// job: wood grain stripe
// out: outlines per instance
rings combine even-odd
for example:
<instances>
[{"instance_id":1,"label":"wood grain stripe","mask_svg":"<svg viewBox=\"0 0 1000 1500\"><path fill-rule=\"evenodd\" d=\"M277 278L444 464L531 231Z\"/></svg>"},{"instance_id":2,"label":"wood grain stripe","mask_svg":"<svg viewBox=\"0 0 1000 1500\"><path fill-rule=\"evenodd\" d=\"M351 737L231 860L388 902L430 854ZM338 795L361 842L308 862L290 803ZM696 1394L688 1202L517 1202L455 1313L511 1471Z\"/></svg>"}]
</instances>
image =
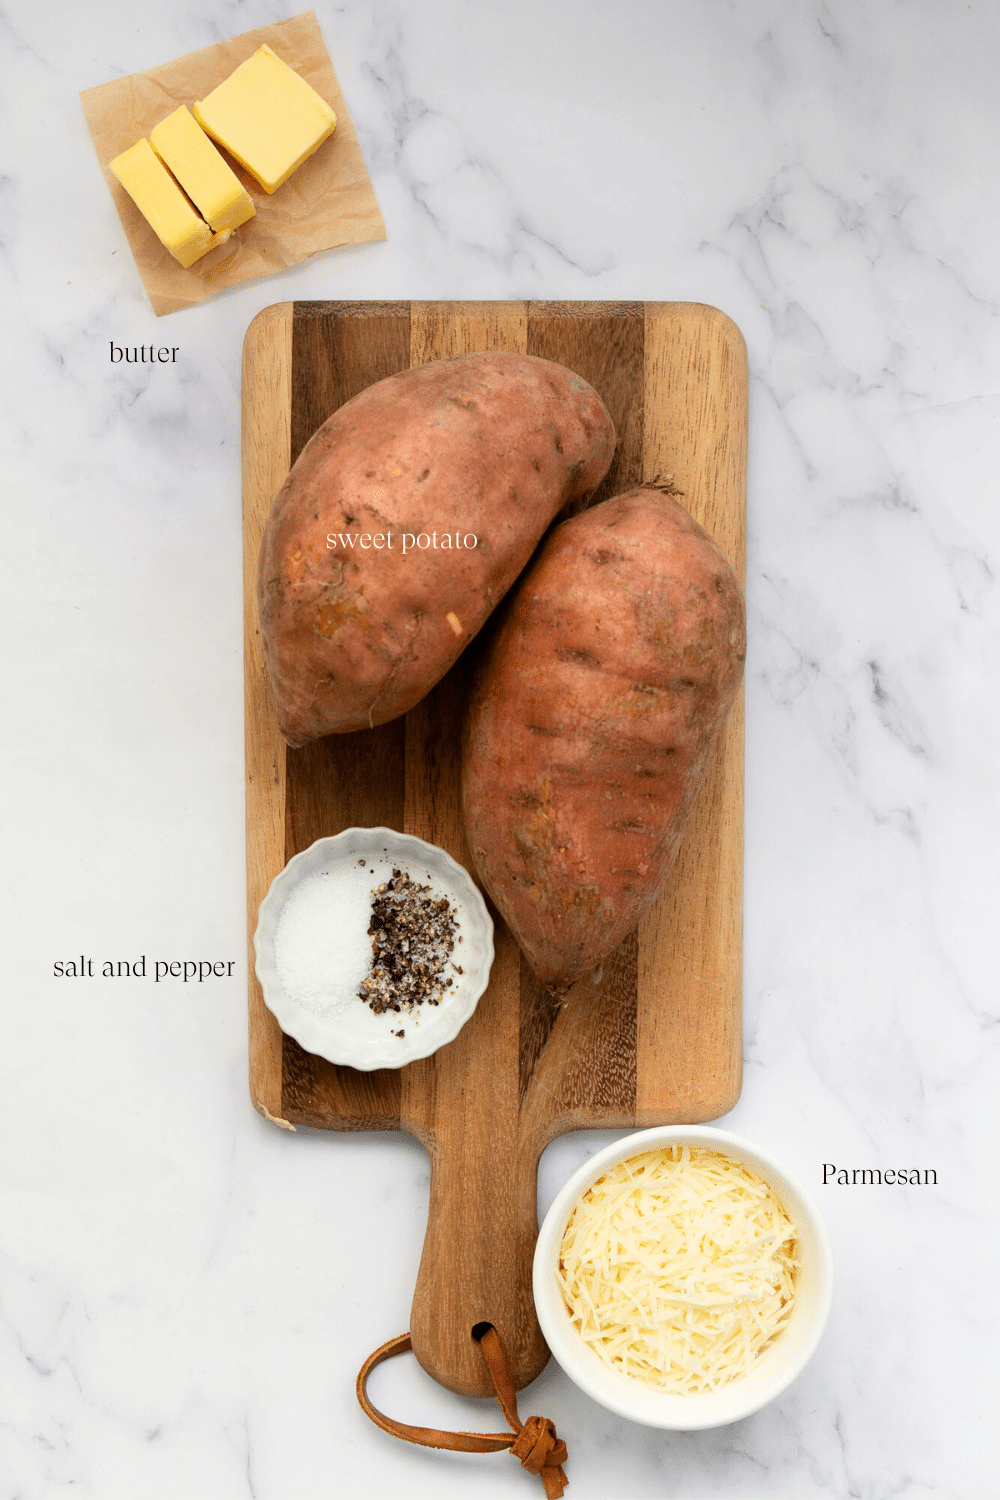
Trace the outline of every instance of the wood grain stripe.
<instances>
[{"instance_id":1,"label":"wood grain stripe","mask_svg":"<svg viewBox=\"0 0 1000 1500\"><path fill-rule=\"evenodd\" d=\"M537 1050L540 1015L552 1014L526 964L523 968L523 1025L531 1029L533 1047L521 1045L521 1081L526 1133L539 1130L539 1151L546 1140L586 1118L602 1125L632 1124L635 1108L638 949L633 937L607 962L598 980L575 986L565 1004L572 1011L573 1049L565 1038L567 1020L544 1041L550 1057ZM611 469L591 501L591 505L640 483L643 477L645 323L642 304L635 303L535 304L529 309L528 352L571 367L599 392L615 423L617 446ZM564 1066L566 1057L615 1060L599 1068ZM528 1063L540 1072L533 1086L524 1075ZM562 1056L563 1065L552 1069L551 1058Z\"/></svg>"}]
</instances>

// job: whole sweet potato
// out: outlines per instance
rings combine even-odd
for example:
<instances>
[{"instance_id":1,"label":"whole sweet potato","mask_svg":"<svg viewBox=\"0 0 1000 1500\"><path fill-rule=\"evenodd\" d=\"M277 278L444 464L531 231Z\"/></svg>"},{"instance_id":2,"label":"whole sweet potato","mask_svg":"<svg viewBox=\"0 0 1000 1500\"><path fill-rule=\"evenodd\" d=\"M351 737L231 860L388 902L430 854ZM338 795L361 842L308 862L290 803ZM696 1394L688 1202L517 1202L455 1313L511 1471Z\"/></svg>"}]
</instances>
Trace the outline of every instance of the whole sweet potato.
<instances>
[{"instance_id":1,"label":"whole sweet potato","mask_svg":"<svg viewBox=\"0 0 1000 1500\"><path fill-rule=\"evenodd\" d=\"M534 357L499 352L472 354L418 367L373 385L336 411L306 445L274 503L263 535L258 574L258 611L279 726L288 743L297 746L327 734L371 727L404 714L435 685L478 631L524 567L545 530L560 511L592 493L610 466L615 444L614 426L600 398L583 379L559 365Z\"/></svg>"},{"instance_id":2,"label":"whole sweet potato","mask_svg":"<svg viewBox=\"0 0 1000 1500\"><path fill-rule=\"evenodd\" d=\"M555 527L513 594L476 678L463 736L463 806L467 838L480 877L538 976L559 993L594 968L621 943L653 902L676 858L708 760L741 681L745 649L743 601L738 581L723 553L671 495L649 485L615 497Z\"/></svg>"}]
</instances>

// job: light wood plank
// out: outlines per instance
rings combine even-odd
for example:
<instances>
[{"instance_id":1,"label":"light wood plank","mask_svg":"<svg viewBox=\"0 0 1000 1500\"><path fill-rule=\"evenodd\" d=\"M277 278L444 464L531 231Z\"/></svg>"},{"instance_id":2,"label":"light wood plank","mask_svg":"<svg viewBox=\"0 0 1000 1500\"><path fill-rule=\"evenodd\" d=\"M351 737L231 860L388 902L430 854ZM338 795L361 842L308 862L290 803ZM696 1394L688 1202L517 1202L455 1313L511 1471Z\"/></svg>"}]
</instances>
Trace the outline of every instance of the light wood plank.
<instances>
[{"instance_id":1,"label":"light wood plank","mask_svg":"<svg viewBox=\"0 0 1000 1500\"><path fill-rule=\"evenodd\" d=\"M242 418L245 753L249 1008L249 1066L251 1099L260 1114L286 1126L281 1110L282 1032L266 1005L254 969L253 937L258 909L275 875L284 866L285 745L277 729L257 619L255 596L258 550L267 512L290 467L292 336L292 303L265 308L252 322L245 337L243 355Z\"/></svg>"},{"instance_id":2,"label":"light wood plank","mask_svg":"<svg viewBox=\"0 0 1000 1500\"><path fill-rule=\"evenodd\" d=\"M636 1123L644 1125L714 1119L735 1105L741 1087L742 1035L743 699L742 690L711 762L680 856L654 909L640 924ZM682 504L722 547L742 580L745 576L745 527L747 368L745 345L737 327L719 311L697 304L653 304L646 309L646 416L644 432L644 478L672 476Z\"/></svg>"}]
</instances>

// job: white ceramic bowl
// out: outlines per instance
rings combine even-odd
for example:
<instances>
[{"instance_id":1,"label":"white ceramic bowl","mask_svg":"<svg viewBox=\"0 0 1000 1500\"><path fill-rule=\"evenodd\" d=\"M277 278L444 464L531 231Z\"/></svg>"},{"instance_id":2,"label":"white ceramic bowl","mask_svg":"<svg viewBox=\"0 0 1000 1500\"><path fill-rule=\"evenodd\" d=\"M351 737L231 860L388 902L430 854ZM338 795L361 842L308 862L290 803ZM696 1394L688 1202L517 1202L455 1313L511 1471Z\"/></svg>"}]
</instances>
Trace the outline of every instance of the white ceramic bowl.
<instances>
[{"instance_id":1,"label":"white ceramic bowl","mask_svg":"<svg viewBox=\"0 0 1000 1500\"><path fill-rule=\"evenodd\" d=\"M770 1155L729 1132L701 1126L671 1126L639 1131L600 1151L573 1175L554 1201L540 1229L534 1260L533 1287L538 1320L553 1355L570 1378L597 1402L621 1416L649 1426L675 1430L703 1429L735 1422L759 1410L787 1388L814 1354L829 1317L833 1284L832 1255L826 1230L813 1203L798 1183ZM741 1162L771 1185L798 1231L796 1296L788 1324L745 1377L738 1377L713 1392L683 1396L671 1395L608 1368L576 1333L557 1281L556 1270L565 1227L578 1201L596 1179L615 1164L644 1152L679 1144L712 1150Z\"/></svg>"},{"instance_id":2,"label":"white ceramic bowl","mask_svg":"<svg viewBox=\"0 0 1000 1500\"><path fill-rule=\"evenodd\" d=\"M266 1003L284 1031L308 1051L331 1061L365 1071L398 1067L427 1056L454 1038L474 1011L487 986L494 955L493 925L482 896L469 875L445 850L390 828L350 828L337 835L320 839L292 858L273 882L261 905L254 939L256 968ZM375 1014L363 1000L336 1008L328 1015L286 991L275 958L275 937L284 905L303 879L332 872L340 878L355 878L367 888L389 877L394 866L449 899L462 940L453 957L464 971L438 1005L421 1005L408 1012Z\"/></svg>"}]
</instances>

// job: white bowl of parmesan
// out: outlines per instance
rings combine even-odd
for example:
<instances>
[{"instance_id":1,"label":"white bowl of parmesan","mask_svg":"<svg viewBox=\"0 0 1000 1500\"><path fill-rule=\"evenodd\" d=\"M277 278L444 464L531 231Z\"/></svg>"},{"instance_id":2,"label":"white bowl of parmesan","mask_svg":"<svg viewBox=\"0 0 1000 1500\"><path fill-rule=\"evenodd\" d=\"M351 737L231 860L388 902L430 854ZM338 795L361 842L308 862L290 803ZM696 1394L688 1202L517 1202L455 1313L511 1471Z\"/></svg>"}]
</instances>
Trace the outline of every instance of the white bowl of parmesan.
<instances>
[{"instance_id":1,"label":"white bowl of parmesan","mask_svg":"<svg viewBox=\"0 0 1000 1500\"><path fill-rule=\"evenodd\" d=\"M362 1071L398 1067L430 1055L458 1035L486 989L494 956L493 925L482 896L467 871L442 848L385 827L348 829L317 841L291 859L274 880L261 906L254 941L257 973L265 1001L284 1032L313 1054Z\"/></svg>"},{"instance_id":2,"label":"white bowl of parmesan","mask_svg":"<svg viewBox=\"0 0 1000 1500\"><path fill-rule=\"evenodd\" d=\"M823 1221L803 1188L766 1152L729 1132L701 1126L669 1126L637 1132L598 1152L566 1183L544 1219L535 1251L533 1285L538 1320L554 1357L573 1381L597 1402L627 1419L662 1429L693 1430L733 1423L759 1410L787 1388L814 1354L829 1317L833 1284L832 1253Z\"/></svg>"}]
</instances>

